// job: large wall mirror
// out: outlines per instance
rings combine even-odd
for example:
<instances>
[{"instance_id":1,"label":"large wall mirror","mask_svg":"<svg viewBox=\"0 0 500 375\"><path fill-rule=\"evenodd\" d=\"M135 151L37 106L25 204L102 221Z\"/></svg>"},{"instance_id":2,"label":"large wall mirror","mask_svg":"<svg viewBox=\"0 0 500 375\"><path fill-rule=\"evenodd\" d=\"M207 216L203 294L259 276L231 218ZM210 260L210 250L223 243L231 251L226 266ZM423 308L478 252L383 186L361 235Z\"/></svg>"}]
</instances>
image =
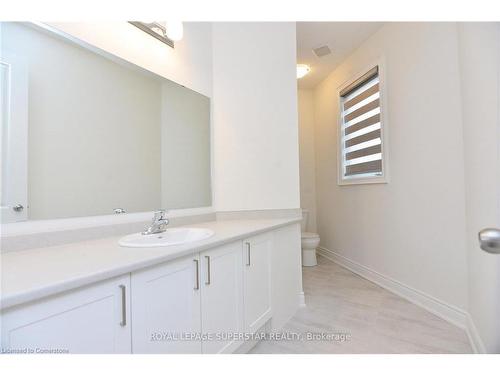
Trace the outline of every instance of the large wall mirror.
<instances>
[{"instance_id":1,"label":"large wall mirror","mask_svg":"<svg viewBox=\"0 0 500 375\"><path fill-rule=\"evenodd\" d=\"M2 132L1 172L2 222L64 218L112 214L119 208L128 213L149 211L160 208L175 209L211 206L210 99L164 78L104 52L88 49L80 44L34 25L11 22L1 22L0 89Z\"/></svg>"}]
</instances>

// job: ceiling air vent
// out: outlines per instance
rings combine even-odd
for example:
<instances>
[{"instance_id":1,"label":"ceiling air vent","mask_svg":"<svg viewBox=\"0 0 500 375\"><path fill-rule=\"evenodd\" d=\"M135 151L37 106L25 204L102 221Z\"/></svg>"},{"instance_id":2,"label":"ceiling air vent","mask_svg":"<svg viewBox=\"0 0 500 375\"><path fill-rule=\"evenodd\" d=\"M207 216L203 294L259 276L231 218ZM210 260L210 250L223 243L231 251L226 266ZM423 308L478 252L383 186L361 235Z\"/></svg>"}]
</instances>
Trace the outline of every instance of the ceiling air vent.
<instances>
[{"instance_id":1,"label":"ceiling air vent","mask_svg":"<svg viewBox=\"0 0 500 375\"><path fill-rule=\"evenodd\" d=\"M314 47L313 51L317 57L321 58L331 53L331 52L330 48L326 45L315 48Z\"/></svg>"}]
</instances>

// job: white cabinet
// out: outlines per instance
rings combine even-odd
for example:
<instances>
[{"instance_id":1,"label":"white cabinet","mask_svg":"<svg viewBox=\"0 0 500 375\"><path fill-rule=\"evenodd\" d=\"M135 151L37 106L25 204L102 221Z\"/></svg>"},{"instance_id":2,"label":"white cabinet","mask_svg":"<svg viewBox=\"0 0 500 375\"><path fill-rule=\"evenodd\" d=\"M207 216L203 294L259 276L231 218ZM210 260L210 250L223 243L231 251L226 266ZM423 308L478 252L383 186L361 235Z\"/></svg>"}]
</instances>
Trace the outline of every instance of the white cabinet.
<instances>
[{"instance_id":1,"label":"white cabinet","mask_svg":"<svg viewBox=\"0 0 500 375\"><path fill-rule=\"evenodd\" d=\"M134 353L218 353L231 352L240 344L232 339L226 340L222 334L242 332L242 273L241 242L236 242L181 259L132 273L132 314L133 318L132 335L133 340L132 349ZM202 336L207 340L199 340Z\"/></svg>"},{"instance_id":2,"label":"white cabinet","mask_svg":"<svg viewBox=\"0 0 500 375\"><path fill-rule=\"evenodd\" d=\"M59 350L71 353L131 353L130 304L129 292L130 288L130 279L127 275L35 302L3 311L1 316L2 338L2 348L7 349L26 349L34 352L48 350Z\"/></svg>"},{"instance_id":3,"label":"white cabinet","mask_svg":"<svg viewBox=\"0 0 500 375\"><path fill-rule=\"evenodd\" d=\"M202 331L209 339L202 341L203 353L221 353L232 352L240 343L232 338L226 339L222 335L239 333L243 331L242 317L243 309L242 280L242 262L241 241L200 253L203 277L201 299L202 323Z\"/></svg>"},{"instance_id":4,"label":"white cabinet","mask_svg":"<svg viewBox=\"0 0 500 375\"><path fill-rule=\"evenodd\" d=\"M133 348L133 353L201 353L201 341L195 336L201 333L200 290L199 255L195 255L176 260L137 272L133 273L131 278L132 288L132 308L133 324L132 328Z\"/></svg>"},{"instance_id":5,"label":"white cabinet","mask_svg":"<svg viewBox=\"0 0 500 375\"><path fill-rule=\"evenodd\" d=\"M279 329L297 310L301 289L300 242L300 227L296 224L160 264L109 280L2 311L0 318L1 346L5 349L58 350L81 353L231 353L242 345L238 334L255 332L272 318L271 329Z\"/></svg>"},{"instance_id":6,"label":"white cabinet","mask_svg":"<svg viewBox=\"0 0 500 375\"><path fill-rule=\"evenodd\" d=\"M243 273L244 303L244 317L245 331L253 333L257 331L272 315L271 300L271 262L272 236L268 233L252 237L243 241L243 256L244 260Z\"/></svg>"}]
</instances>

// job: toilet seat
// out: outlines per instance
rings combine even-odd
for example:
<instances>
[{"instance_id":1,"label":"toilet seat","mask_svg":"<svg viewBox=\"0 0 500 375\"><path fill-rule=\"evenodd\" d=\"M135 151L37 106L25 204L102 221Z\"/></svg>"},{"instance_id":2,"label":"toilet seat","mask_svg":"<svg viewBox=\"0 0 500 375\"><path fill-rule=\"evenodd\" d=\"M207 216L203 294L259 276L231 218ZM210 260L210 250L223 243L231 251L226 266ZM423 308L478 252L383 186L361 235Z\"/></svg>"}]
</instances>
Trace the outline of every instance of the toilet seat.
<instances>
[{"instance_id":1,"label":"toilet seat","mask_svg":"<svg viewBox=\"0 0 500 375\"><path fill-rule=\"evenodd\" d=\"M304 239L308 239L319 238L319 235L317 233L309 232L302 232L301 234L301 238Z\"/></svg>"}]
</instances>

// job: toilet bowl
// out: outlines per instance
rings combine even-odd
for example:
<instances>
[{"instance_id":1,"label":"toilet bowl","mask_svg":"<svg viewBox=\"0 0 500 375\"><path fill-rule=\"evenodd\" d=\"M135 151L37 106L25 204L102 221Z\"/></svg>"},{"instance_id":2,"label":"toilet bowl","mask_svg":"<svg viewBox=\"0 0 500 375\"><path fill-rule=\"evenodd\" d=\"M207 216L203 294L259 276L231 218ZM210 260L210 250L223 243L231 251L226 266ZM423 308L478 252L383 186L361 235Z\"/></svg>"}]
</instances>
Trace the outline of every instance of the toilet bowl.
<instances>
[{"instance_id":1,"label":"toilet bowl","mask_svg":"<svg viewBox=\"0 0 500 375\"><path fill-rule=\"evenodd\" d=\"M320 242L320 238L318 234L309 232L302 232L301 236L302 258L302 266L317 266L316 249Z\"/></svg>"},{"instance_id":2,"label":"toilet bowl","mask_svg":"<svg viewBox=\"0 0 500 375\"><path fill-rule=\"evenodd\" d=\"M306 232L308 217L308 211L304 209L302 212L302 223L301 227L302 231L301 236L302 258L302 266L317 266L316 250L320 242L320 238L318 234L310 232Z\"/></svg>"}]
</instances>

